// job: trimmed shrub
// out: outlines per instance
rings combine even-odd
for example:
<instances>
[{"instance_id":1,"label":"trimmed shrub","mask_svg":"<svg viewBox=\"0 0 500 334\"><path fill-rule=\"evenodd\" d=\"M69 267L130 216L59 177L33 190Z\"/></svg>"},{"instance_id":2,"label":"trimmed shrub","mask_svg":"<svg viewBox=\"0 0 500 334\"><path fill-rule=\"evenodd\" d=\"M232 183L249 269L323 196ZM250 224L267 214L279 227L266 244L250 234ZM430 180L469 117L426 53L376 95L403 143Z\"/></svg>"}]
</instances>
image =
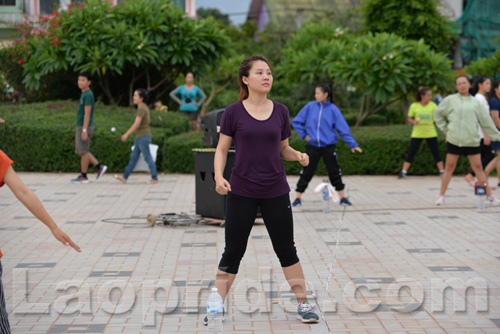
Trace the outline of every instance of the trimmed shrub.
<instances>
[{"instance_id":1,"label":"trimmed shrub","mask_svg":"<svg viewBox=\"0 0 500 334\"><path fill-rule=\"evenodd\" d=\"M341 140L337 147L339 163L342 169L343 175L395 175L400 171L408 150L410 142L411 127L404 125L394 125L390 126L365 126L359 128L352 134L363 150L362 154L352 153L347 145ZM170 172L194 173L194 154L191 149L204 147L201 141L202 133L185 133L167 139L163 154L165 158L162 170ZM429 148L424 141L419 150L409 171L409 175L438 175L438 171ZM289 140L290 144L294 149L305 152L306 141L299 138L294 130ZM284 161L286 173L290 175L299 174L303 167L297 162ZM467 157L460 157L455 173L467 173L470 169ZM446 155L444 136L439 136L441 154L444 160ZM327 175L326 167L321 159L316 175Z\"/></svg>"},{"instance_id":2,"label":"trimmed shrub","mask_svg":"<svg viewBox=\"0 0 500 334\"><path fill-rule=\"evenodd\" d=\"M7 122L0 125L0 148L14 160L16 170L39 172L76 172L80 170L80 160L74 152L74 135L77 106L76 102L59 101L24 105L3 106L0 116ZM363 126L354 131L353 135L364 152L352 154L346 144L341 140L337 147L339 163L344 175L396 175L400 170L409 147L411 127L404 125L390 126ZM193 148L205 148L202 142L203 132L189 132L189 119L175 111L166 113L151 111L152 143L159 145L158 155L156 163L159 171L174 173L194 173L194 157ZM126 143L121 142L120 137L133 123L134 109L97 105L94 116L95 130L90 149L100 161L108 165L111 173L123 171L129 159L134 136L129 137ZM410 175L438 174L438 172L427 144L423 143L409 171ZM294 148L304 153L306 143L294 131L289 144ZM298 174L302 168L300 163L284 161L287 174ZM465 173L469 171L469 164L467 158L463 157L458 162L456 173ZM317 175L327 175L327 169L321 160L317 171ZM444 136L439 136L442 157L445 158L445 147ZM116 132L110 132L112 127L116 127Z\"/></svg>"},{"instance_id":3,"label":"trimmed shrub","mask_svg":"<svg viewBox=\"0 0 500 334\"><path fill-rule=\"evenodd\" d=\"M0 115L6 122L0 126L0 148L14 160L16 170L21 171L52 172L75 172L80 170L80 160L74 152L74 140L76 124L77 102L65 102L59 101L43 103L5 107ZM131 135L125 143L121 141L121 135L127 131L134 121L134 109L105 106L98 104L95 109L94 118L95 131L91 141L91 151L100 162L107 164L111 172L123 171L129 160L131 147L135 139L135 135ZM188 118L179 113L173 112L163 113L151 111L151 120L152 143L159 145L159 149L156 164L162 167L164 155L162 150L168 137L190 130ZM111 131L112 127L116 127L116 132Z\"/></svg>"},{"instance_id":4,"label":"trimmed shrub","mask_svg":"<svg viewBox=\"0 0 500 334\"><path fill-rule=\"evenodd\" d=\"M203 148L207 147L202 142L203 132L189 132L174 136L167 139L163 148L163 154L164 158L162 168L163 171L173 173L194 173L195 169L194 162L194 153L192 150L195 148Z\"/></svg>"}]
</instances>

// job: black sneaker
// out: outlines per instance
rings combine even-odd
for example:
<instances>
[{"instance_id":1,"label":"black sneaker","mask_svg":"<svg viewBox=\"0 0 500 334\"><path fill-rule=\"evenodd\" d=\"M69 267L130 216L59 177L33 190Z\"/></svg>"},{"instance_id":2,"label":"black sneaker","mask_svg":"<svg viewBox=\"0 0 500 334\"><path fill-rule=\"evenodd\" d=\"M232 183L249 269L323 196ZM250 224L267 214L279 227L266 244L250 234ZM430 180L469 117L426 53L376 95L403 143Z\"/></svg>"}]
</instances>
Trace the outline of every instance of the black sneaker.
<instances>
[{"instance_id":1,"label":"black sneaker","mask_svg":"<svg viewBox=\"0 0 500 334\"><path fill-rule=\"evenodd\" d=\"M298 198L296 198L294 202L293 201L292 206L296 207L300 207L301 205L301 200Z\"/></svg>"},{"instance_id":2,"label":"black sneaker","mask_svg":"<svg viewBox=\"0 0 500 334\"><path fill-rule=\"evenodd\" d=\"M99 180L104 174L107 170L109 168L105 165L101 165L101 168L97 171L97 175L96 179Z\"/></svg>"},{"instance_id":3,"label":"black sneaker","mask_svg":"<svg viewBox=\"0 0 500 334\"><path fill-rule=\"evenodd\" d=\"M72 183L75 184L89 183L89 182L88 178L82 175L80 175L76 178L71 180Z\"/></svg>"},{"instance_id":4,"label":"black sneaker","mask_svg":"<svg viewBox=\"0 0 500 334\"><path fill-rule=\"evenodd\" d=\"M406 177L406 173L400 172L398 174L398 179L402 179Z\"/></svg>"},{"instance_id":5,"label":"black sneaker","mask_svg":"<svg viewBox=\"0 0 500 334\"><path fill-rule=\"evenodd\" d=\"M350 206L353 204L345 197L341 199L339 204L345 206Z\"/></svg>"}]
</instances>

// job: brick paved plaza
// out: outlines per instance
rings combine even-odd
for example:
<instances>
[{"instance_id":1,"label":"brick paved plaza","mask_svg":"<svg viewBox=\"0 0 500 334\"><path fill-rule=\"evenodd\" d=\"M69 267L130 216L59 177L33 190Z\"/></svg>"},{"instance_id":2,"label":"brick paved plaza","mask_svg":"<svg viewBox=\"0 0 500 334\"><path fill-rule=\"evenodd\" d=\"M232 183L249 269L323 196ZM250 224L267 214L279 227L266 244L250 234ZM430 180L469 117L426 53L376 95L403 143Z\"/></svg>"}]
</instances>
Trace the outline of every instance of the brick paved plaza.
<instances>
[{"instance_id":1,"label":"brick paved plaza","mask_svg":"<svg viewBox=\"0 0 500 334\"><path fill-rule=\"evenodd\" d=\"M303 198L303 207L294 210L296 245L311 291L310 300L321 315L320 324L304 325L295 319L296 305L263 225L258 223L253 229L239 275L228 297L224 327L225 333L454 333L500 333L500 207L489 207L483 212L477 213L472 188L458 176L452 180L445 207L436 207L434 203L440 184L439 176L412 177L402 180L392 177L346 176L345 180L353 206L346 209L342 221L340 205L328 216L321 212L320 195L311 191L323 178L315 177ZM201 321L205 314L205 304L224 245L224 230L217 225L197 224L186 226L147 226L145 216L150 213L181 212L195 214L195 175L162 175L158 185L144 185L149 176L144 174L132 175L128 185L120 184L109 175L86 185L75 185L68 182L76 175L20 173L21 178L34 190L54 219L83 250L80 254L59 244L44 225L36 221L5 186L0 191L0 244L3 254L3 280L13 333L207 333ZM298 177L290 176L289 181L293 190ZM101 221L110 218L128 218L111 223ZM339 242L333 263L332 254L338 237ZM332 262L332 277L328 279Z\"/></svg>"}]
</instances>

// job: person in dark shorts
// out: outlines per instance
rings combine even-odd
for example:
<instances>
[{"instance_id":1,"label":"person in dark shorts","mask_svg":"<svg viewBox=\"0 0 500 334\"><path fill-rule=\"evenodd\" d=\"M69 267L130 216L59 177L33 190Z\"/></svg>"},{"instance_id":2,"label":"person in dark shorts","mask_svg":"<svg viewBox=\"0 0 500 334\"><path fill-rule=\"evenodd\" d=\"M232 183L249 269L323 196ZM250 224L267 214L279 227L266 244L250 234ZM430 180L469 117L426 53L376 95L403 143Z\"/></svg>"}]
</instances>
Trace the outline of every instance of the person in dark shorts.
<instances>
[{"instance_id":1,"label":"person in dark shorts","mask_svg":"<svg viewBox=\"0 0 500 334\"><path fill-rule=\"evenodd\" d=\"M82 92L79 103L79 107L77 115L77 126L75 134L75 153L81 156L81 174L70 182L77 184L88 183L89 181L87 175L89 163L91 163L97 168L97 179L101 178L107 170L107 166L100 163L90 151L90 140L94 131L93 121L94 111L94 96L92 91L90 88L92 78L90 73L79 73L78 80L78 86Z\"/></svg>"},{"instance_id":2,"label":"person in dark shorts","mask_svg":"<svg viewBox=\"0 0 500 334\"><path fill-rule=\"evenodd\" d=\"M479 101L469 94L470 83L465 76L458 76L455 80L456 88L458 93L450 95L441 102L434 113L434 119L437 127L446 134L447 142L447 151L445 169L441 182L441 187L440 194L436 201L436 205L442 205L446 202L444 197L458 160L459 156L467 156L471 166L475 173L478 181L487 183L487 179L481 163L480 138L477 128L478 122L482 129L492 140L496 141L500 140L500 133L497 129L486 109ZM491 194L491 190L488 185L486 188L486 202L490 204L498 203L497 198Z\"/></svg>"},{"instance_id":3,"label":"person in dark shorts","mask_svg":"<svg viewBox=\"0 0 500 334\"><path fill-rule=\"evenodd\" d=\"M214 168L217 193L224 195L228 193L225 224L225 248L218 267L216 286L220 295L224 300L238 272L239 266L246 250L248 239L259 208L284 274L298 301L298 316L302 322L309 323L318 322L319 318L313 311L308 301L304 275L297 253L294 241L292 209L289 194L290 190L282 160L297 161L303 166L307 166L309 162L307 154L299 152L290 147L288 139L291 135L289 112L285 105L268 99L267 95L271 90L273 79L268 61L265 57L256 55L244 59L238 70L238 80L240 88L239 102L232 104L225 109L221 120L220 137L214 159ZM236 149L235 164L229 181L222 177L229 149L233 141ZM204 325L208 324L208 317L204 318Z\"/></svg>"}]
</instances>

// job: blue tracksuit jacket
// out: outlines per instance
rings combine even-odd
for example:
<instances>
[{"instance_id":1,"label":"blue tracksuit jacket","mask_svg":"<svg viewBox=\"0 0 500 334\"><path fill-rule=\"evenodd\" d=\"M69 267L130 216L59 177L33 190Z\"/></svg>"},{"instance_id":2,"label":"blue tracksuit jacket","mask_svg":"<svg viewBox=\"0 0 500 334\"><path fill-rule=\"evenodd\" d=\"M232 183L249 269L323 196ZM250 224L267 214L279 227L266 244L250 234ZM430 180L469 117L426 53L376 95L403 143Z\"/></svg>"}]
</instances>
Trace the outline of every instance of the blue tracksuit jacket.
<instances>
[{"instance_id":1,"label":"blue tracksuit jacket","mask_svg":"<svg viewBox=\"0 0 500 334\"><path fill-rule=\"evenodd\" d=\"M320 102L312 101L305 106L292 121L292 125L303 140L308 134L311 138L307 144L317 147L324 147L329 145L338 144L338 139L337 132L351 149L358 146L351 133L348 125L339 109L335 105L330 102Z\"/></svg>"}]
</instances>

